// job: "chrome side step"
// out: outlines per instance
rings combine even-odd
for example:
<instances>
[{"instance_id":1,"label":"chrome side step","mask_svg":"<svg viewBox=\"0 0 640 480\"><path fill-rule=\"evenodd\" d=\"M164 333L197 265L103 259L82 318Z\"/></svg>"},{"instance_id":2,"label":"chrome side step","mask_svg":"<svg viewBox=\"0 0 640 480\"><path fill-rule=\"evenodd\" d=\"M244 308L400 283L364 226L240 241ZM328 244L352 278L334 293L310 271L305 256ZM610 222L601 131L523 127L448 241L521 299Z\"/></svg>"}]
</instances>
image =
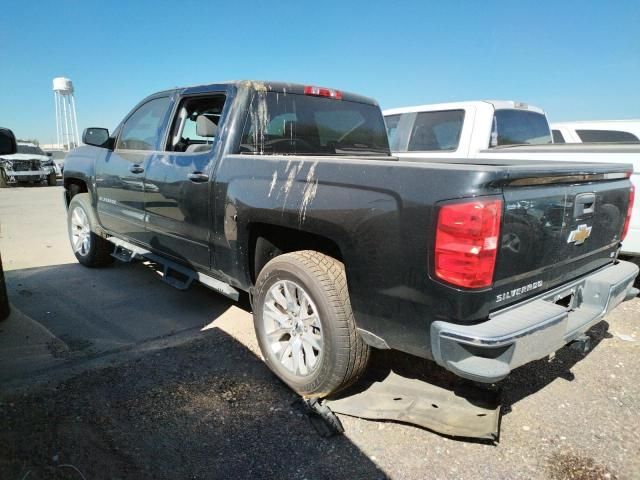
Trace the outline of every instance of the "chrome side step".
<instances>
[{"instance_id":1,"label":"chrome side step","mask_svg":"<svg viewBox=\"0 0 640 480\"><path fill-rule=\"evenodd\" d=\"M176 263L168 259L153 253L148 250L119 238L110 236L106 239L114 244L114 251L111 255L119 260L127 263L137 259L147 259L162 266L163 271L162 280L171 286L180 290L185 290L189 288L194 280L198 281L207 287L236 301L239 299L239 291L227 283L205 274Z\"/></svg>"}]
</instances>

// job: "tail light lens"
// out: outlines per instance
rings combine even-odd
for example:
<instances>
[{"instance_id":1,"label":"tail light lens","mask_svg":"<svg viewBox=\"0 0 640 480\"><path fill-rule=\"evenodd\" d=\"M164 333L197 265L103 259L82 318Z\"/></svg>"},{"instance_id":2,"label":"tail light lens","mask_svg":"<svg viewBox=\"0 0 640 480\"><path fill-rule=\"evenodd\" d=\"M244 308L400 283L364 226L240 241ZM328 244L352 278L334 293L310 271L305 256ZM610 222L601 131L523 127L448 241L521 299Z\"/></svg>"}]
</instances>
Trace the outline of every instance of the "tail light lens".
<instances>
[{"instance_id":1,"label":"tail light lens","mask_svg":"<svg viewBox=\"0 0 640 480\"><path fill-rule=\"evenodd\" d=\"M625 221L623 229L621 236L621 241L624 240L628 232L630 224L633 207L634 202L635 198L635 188L632 184L629 194L629 203L628 207Z\"/></svg>"},{"instance_id":2,"label":"tail light lens","mask_svg":"<svg viewBox=\"0 0 640 480\"><path fill-rule=\"evenodd\" d=\"M476 199L471 201L445 205L440 208L437 226L435 245L435 273L438 278L457 286L468 288L480 288L492 285L498 246L503 202L499 199Z\"/></svg>"}]
</instances>

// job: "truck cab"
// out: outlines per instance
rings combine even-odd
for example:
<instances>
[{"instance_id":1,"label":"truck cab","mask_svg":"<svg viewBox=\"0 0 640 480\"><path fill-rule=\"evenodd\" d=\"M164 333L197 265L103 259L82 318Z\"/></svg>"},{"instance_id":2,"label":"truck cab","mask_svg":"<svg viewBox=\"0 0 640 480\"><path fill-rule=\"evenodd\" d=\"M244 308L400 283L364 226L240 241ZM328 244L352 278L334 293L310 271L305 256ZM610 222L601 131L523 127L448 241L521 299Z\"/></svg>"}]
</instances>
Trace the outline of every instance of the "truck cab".
<instances>
[{"instance_id":1,"label":"truck cab","mask_svg":"<svg viewBox=\"0 0 640 480\"><path fill-rule=\"evenodd\" d=\"M392 151L401 153L406 157L414 156L440 158L473 158L477 152L504 145L525 144L551 144L551 133L544 111L537 107L521 102L498 100L492 101L472 101L432 104L384 110L384 114Z\"/></svg>"}]
</instances>

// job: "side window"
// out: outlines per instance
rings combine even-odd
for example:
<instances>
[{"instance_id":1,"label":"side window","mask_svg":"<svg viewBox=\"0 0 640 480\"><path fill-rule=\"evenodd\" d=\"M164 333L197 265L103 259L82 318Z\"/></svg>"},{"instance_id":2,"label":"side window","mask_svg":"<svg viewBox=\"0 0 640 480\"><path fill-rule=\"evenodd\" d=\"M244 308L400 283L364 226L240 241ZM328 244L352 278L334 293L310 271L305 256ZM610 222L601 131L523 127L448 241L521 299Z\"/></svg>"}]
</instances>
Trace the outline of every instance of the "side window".
<instances>
[{"instance_id":1,"label":"side window","mask_svg":"<svg viewBox=\"0 0 640 480\"><path fill-rule=\"evenodd\" d=\"M389 144L392 151L398 150L397 141L397 135L398 125L400 120L401 114L397 114L395 115L391 115L384 117Z\"/></svg>"},{"instance_id":2,"label":"side window","mask_svg":"<svg viewBox=\"0 0 640 480\"><path fill-rule=\"evenodd\" d=\"M636 143L640 141L637 136L625 131L607 130L575 130L583 143L608 142L632 142Z\"/></svg>"},{"instance_id":3,"label":"side window","mask_svg":"<svg viewBox=\"0 0 640 480\"><path fill-rule=\"evenodd\" d=\"M165 119L170 105L170 97L160 97L149 101L138 108L126 121L122 127L121 132L118 138L116 149L125 150L158 150Z\"/></svg>"},{"instance_id":4,"label":"side window","mask_svg":"<svg viewBox=\"0 0 640 480\"><path fill-rule=\"evenodd\" d=\"M210 151L218 131L218 127L224 106L226 97L222 94L189 97L182 100L172 123L171 134L167 147L167 151L194 153Z\"/></svg>"},{"instance_id":5,"label":"side window","mask_svg":"<svg viewBox=\"0 0 640 480\"><path fill-rule=\"evenodd\" d=\"M418 113L412 130L408 148L409 151L453 151L457 149L459 142L465 114L464 110L450 110L447 111L422 112Z\"/></svg>"},{"instance_id":6,"label":"side window","mask_svg":"<svg viewBox=\"0 0 640 480\"><path fill-rule=\"evenodd\" d=\"M553 143L558 144L562 144L566 143L566 142L560 130L554 130L556 129L552 130Z\"/></svg>"}]
</instances>

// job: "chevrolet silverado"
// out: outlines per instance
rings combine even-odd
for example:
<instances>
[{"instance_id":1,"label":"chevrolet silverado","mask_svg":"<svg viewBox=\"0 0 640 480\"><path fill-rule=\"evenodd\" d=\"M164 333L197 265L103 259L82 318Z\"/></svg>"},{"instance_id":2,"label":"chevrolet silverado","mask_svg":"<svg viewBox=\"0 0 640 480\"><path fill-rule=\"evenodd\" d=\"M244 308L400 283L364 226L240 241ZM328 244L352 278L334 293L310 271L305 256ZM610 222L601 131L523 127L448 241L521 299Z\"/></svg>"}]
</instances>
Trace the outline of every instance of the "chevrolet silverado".
<instances>
[{"instance_id":1,"label":"chevrolet silverado","mask_svg":"<svg viewBox=\"0 0 640 480\"><path fill-rule=\"evenodd\" d=\"M67 154L64 181L70 242L79 262L89 267L104 267L115 259L147 258L161 265L165 282L182 289L197 281L233 299L243 290L251 296L256 334L266 363L288 386L308 397L324 397L352 383L365 369L371 348L396 349L429 359L462 377L490 383L506 377L512 369L548 355L578 338L620 303L638 294L632 285L639 267L616 258L629 221L632 201L631 166L599 163L510 161L507 155L499 161L408 161L391 156L382 114L375 100L330 88L273 82L239 81L168 90L151 95L136 105L113 132L100 128L85 129L82 146Z\"/></svg>"}]
</instances>

